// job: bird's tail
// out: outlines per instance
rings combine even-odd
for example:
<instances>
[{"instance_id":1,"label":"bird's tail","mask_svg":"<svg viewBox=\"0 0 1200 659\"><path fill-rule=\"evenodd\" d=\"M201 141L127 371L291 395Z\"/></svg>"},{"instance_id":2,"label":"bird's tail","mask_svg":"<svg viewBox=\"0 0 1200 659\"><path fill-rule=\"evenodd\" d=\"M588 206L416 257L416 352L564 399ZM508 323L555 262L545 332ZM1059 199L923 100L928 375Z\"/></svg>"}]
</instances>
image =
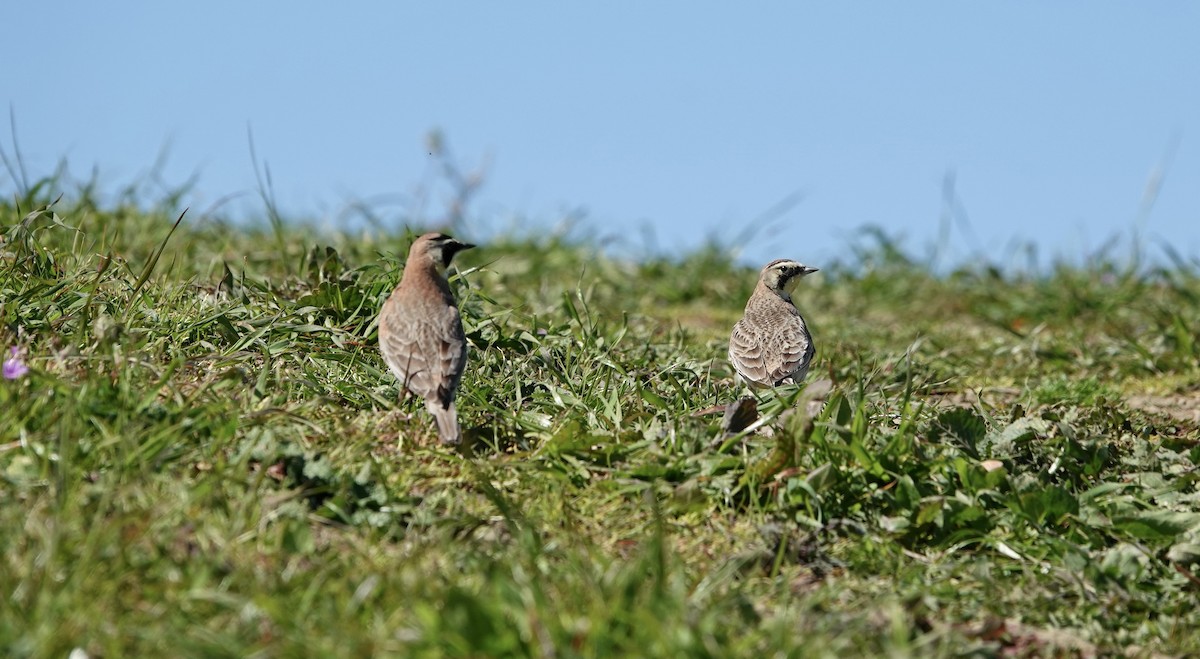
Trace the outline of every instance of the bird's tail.
<instances>
[{"instance_id":1,"label":"bird's tail","mask_svg":"<svg viewBox=\"0 0 1200 659\"><path fill-rule=\"evenodd\" d=\"M461 429L457 417L456 407L453 401L444 407L436 400L432 399L427 402L427 409L435 419L442 444L449 445L456 445L461 443Z\"/></svg>"}]
</instances>

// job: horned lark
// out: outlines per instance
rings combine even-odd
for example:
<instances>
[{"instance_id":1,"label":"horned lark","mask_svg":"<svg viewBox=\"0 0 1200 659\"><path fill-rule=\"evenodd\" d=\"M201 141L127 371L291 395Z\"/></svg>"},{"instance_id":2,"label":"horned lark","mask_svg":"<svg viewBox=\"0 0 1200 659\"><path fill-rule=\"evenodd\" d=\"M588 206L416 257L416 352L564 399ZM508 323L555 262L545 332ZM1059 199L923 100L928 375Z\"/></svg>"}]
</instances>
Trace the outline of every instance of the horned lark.
<instances>
[{"instance_id":1,"label":"horned lark","mask_svg":"<svg viewBox=\"0 0 1200 659\"><path fill-rule=\"evenodd\" d=\"M458 444L461 440L461 432L456 413L455 396L466 362L467 346L459 311L446 279L446 272L456 252L475 247L435 232L422 235L411 246L401 280L380 311L379 324L380 349L385 362L407 390L424 399L428 410L435 418L442 444Z\"/></svg>"},{"instance_id":2,"label":"horned lark","mask_svg":"<svg viewBox=\"0 0 1200 659\"><path fill-rule=\"evenodd\" d=\"M739 377L753 387L758 388L803 381L815 352L811 337L804 320L792 301L791 294L800 279L818 270L792 260L780 259L767 264L762 270L756 286L747 303L743 318L735 324L730 338L728 356Z\"/></svg>"}]
</instances>

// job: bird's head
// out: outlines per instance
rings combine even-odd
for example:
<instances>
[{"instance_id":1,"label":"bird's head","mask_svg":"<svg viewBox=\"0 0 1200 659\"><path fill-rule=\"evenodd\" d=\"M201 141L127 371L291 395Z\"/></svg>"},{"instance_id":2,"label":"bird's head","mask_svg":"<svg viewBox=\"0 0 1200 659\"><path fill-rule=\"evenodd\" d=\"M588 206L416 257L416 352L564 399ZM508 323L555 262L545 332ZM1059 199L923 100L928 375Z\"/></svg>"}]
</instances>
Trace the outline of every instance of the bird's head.
<instances>
[{"instance_id":1,"label":"bird's head","mask_svg":"<svg viewBox=\"0 0 1200 659\"><path fill-rule=\"evenodd\" d=\"M789 300L792 292L803 277L818 271L818 268L811 267L789 259L778 259L766 265L761 272L760 281L770 290Z\"/></svg>"},{"instance_id":2,"label":"bird's head","mask_svg":"<svg viewBox=\"0 0 1200 659\"><path fill-rule=\"evenodd\" d=\"M409 253L409 260L420 259L426 260L434 265L438 272L444 275L446 270L450 265L454 255L461 251L475 247L475 245L458 241L444 234L437 232L432 232L421 235L413 244Z\"/></svg>"}]
</instances>

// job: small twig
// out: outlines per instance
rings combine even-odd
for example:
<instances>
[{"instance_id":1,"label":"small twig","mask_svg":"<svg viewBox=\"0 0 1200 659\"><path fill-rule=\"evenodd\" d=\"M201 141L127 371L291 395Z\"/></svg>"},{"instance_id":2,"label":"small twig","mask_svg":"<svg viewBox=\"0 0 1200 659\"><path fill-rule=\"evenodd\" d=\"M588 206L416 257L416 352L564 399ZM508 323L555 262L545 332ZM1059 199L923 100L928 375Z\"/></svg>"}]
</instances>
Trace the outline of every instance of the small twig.
<instances>
[{"instance_id":1,"label":"small twig","mask_svg":"<svg viewBox=\"0 0 1200 659\"><path fill-rule=\"evenodd\" d=\"M1174 569L1184 576L1196 586L1200 587L1200 578L1183 566L1179 564L1173 564Z\"/></svg>"}]
</instances>

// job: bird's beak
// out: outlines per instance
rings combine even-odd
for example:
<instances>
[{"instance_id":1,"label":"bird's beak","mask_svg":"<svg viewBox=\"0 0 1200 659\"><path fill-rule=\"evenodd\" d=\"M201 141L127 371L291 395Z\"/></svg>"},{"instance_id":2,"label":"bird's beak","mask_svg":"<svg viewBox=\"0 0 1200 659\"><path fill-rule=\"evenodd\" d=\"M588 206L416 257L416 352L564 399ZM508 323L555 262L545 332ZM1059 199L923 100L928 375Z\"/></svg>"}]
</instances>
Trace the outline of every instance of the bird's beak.
<instances>
[{"instance_id":1,"label":"bird's beak","mask_svg":"<svg viewBox=\"0 0 1200 659\"><path fill-rule=\"evenodd\" d=\"M805 266L804 270L802 274L806 276L819 271L819 269L814 267L809 266Z\"/></svg>"},{"instance_id":2,"label":"bird's beak","mask_svg":"<svg viewBox=\"0 0 1200 659\"><path fill-rule=\"evenodd\" d=\"M473 244L460 242L456 240L446 244L451 249L447 252L451 257L462 251L476 247L477 246Z\"/></svg>"}]
</instances>

